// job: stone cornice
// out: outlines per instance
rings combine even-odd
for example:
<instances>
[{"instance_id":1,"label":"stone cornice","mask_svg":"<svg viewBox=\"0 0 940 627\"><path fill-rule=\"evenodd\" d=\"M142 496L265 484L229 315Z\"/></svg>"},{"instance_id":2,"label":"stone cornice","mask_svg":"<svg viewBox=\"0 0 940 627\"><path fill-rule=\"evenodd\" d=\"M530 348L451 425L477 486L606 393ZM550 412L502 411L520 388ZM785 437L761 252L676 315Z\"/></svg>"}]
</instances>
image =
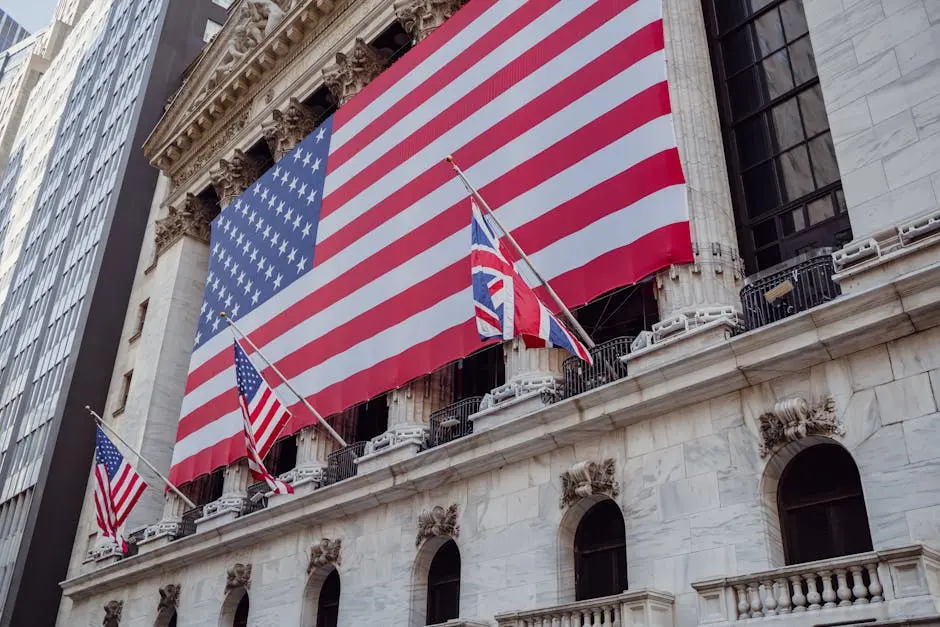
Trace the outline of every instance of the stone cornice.
<instances>
[{"instance_id":1,"label":"stone cornice","mask_svg":"<svg viewBox=\"0 0 940 627\"><path fill-rule=\"evenodd\" d=\"M220 545L233 552L257 544L259 538L309 529L311 524L337 519L537 455L675 410L686 405L726 394L923 330L940 325L940 262L863 292L849 294L817 308L677 358L654 369L619 380L582 395L561 401L496 427L473 434L392 465L298 497L238 519L213 531L199 533L61 583L64 594L76 600L180 569L199 560L215 556Z\"/></svg>"}]
</instances>

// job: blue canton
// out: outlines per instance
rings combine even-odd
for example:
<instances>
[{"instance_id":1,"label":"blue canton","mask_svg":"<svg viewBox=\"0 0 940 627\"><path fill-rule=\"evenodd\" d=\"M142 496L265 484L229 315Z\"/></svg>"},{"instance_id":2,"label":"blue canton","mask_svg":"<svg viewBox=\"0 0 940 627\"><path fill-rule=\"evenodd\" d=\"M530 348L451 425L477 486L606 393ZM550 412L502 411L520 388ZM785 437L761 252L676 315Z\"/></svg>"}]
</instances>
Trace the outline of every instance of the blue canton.
<instances>
[{"instance_id":1,"label":"blue canton","mask_svg":"<svg viewBox=\"0 0 940 627\"><path fill-rule=\"evenodd\" d=\"M99 426L96 426L96 463L105 465L110 480L114 478L123 461L123 457Z\"/></svg>"},{"instance_id":2,"label":"blue canton","mask_svg":"<svg viewBox=\"0 0 940 627\"><path fill-rule=\"evenodd\" d=\"M240 344L236 341L234 345L236 372L236 377L239 394L246 399L246 402L250 402L254 397L263 382L262 378L251 362Z\"/></svg>"},{"instance_id":3,"label":"blue canton","mask_svg":"<svg viewBox=\"0 0 940 627\"><path fill-rule=\"evenodd\" d=\"M202 345L226 326L220 318L220 312L225 312L234 319L241 317L280 292L312 268L333 121L330 117L221 212L211 225L210 256L206 286L194 347Z\"/></svg>"}]
</instances>

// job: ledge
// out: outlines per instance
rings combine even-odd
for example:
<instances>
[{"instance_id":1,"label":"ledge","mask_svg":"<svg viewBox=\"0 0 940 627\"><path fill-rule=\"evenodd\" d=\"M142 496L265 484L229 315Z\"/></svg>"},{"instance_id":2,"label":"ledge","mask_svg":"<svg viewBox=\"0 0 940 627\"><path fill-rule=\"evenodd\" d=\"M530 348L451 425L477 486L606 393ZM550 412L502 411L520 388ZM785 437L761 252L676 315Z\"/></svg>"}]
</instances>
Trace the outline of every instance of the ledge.
<instances>
[{"instance_id":1,"label":"ledge","mask_svg":"<svg viewBox=\"0 0 940 627\"><path fill-rule=\"evenodd\" d=\"M847 295L829 303L680 357L638 375L627 377L542 408L492 428L446 443L394 464L305 494L291 501L246 515L222 527L183 538L168 545L62 582L63 594L77 600L215 556L221 542L232 552L328 520L334 520L537 455L695 403L747 387L940 324L940 262L866 291Z\"/></svg>"}]
</instances>

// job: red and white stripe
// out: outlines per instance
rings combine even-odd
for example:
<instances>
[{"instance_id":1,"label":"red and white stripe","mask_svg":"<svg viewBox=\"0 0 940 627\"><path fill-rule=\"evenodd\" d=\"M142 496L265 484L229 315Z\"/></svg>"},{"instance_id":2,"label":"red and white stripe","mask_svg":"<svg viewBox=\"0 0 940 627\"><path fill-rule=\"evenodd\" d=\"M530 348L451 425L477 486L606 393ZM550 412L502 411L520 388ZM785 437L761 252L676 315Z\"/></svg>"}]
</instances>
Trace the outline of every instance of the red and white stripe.
<instances>
[{"instance_id":1,"label":"red and white stripe","mask_svg":"<svg viewBox=\"0 0 940 627\"><path fill-rule=\"evenodd\" d=\"M469 283L468 236L469 217L466 193L442 158L451 153L566 303L575 307L617 286L633 283L665 266L692 260L685 186L677 154L666 82L661 0L473 0L336 113L313 270L239 321L251 338L323 415L334 413L459 358L479 347ZM244 455L230 346L221 333L193 353L170 479L182 483ZM292 431L315 421L299 403L293 406Z\"/></svg>"},{"instance_id":2,"label":"red and white stripe","mask_svg":"<svg viewBox=\"0 0 940 627\"><path fill-rule=\"evenodd\" d=\"M243 413L243 429L248 457L249 470L255 480L266 482L275 494L294 493L292 486L274 477L265 467L263 459L274 443L276 437L290 417L290 413L286 411L265 382L256 395L259 401L246 404L244 397L239 397ZM276 431L273 427L279 423Z\"/></svg>"},{"instance_id":3,"label":"red and white stripe","mask_svg":"<svg viewBox=\"0 0 940 627\"><path fill-rule=\"evenodd\" d=\"M140 476L126 460L121 463L113 482L109 479L107 468L104 464L96 464L94 470L95 481L94 500L97 524L103 536L112 539L123 548L127 546L121 534L121 529L131 510L138 500L147 486Z\"/></svg>"}]
</instances>

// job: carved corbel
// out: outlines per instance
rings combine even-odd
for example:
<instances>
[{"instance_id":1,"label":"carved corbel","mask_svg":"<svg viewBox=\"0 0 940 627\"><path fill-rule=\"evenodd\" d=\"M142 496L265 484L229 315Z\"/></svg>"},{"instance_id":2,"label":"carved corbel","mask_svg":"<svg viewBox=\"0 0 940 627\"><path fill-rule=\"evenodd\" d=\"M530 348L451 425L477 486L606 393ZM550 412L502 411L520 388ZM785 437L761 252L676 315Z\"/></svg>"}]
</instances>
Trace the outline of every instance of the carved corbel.
<instances>
[{"instance_id":1,"label":"carved corbel","mask_svg":"<svg viewBox=\"0 0 940 627\"><path fill-rule=\"evenodd\" d=\"M310 557L307 569L308 575L316 569L329 565L336 565L340 564L340 553L342 545L342 539L331 540L327 538L322 538L319 543L311 548Z\"/></svg>"},{"instance_id":2,"label":"carved corbel","mask_svg":"<svg viewBox=\"0 0 940 627\"><path fill-rule=\"evenodd\" d=\"M765 457L778 447L788 442L796 441L811 435L845 435L845 428L839 421L835 411L835 400L830 396L817 403L812 404L800 395L778 400L772 410L763 414L758 418L761 438L760 455Z\"/></svg>"},{"instance_id":3,"label":"carved corbel","mask_svg":"<svg viewBox=\"0 0 940 627\"><path fill-rule=\"evenodd\" d=\"M419 547L425 540L440 536L448 536L456 539L459 535L459 526L457 522L458 512L458 506L455 502L448 507L436 506L429 511L422 512L418 518L418 528L415 545Z\"/></svg>"},{"instance_id":4,"label":"carved corbel","mask_svg":"<svg viewBox=\"0 0 940 627\"><path fill-rule=\"evenodd\" d=\"M234 589L241 588L249 589L251 581L252 564L247 564L235 563L233 567L227 570L226 576L227 576L225 588L226 593Z\"/></svg>"},{"instance_id":5,"label":"carved corbel","mask_svg":"<svg viewBox=\"0 0 940 627\"><path fill-rule=\"evenodd\" d=\"M275 109L272 114L273 121L263 124L264 135L275 161L279 160L288 153L314 129L317 118L313 111L295 98L290 98L289 104L283 111Z\"/></svg>"},{"instance_id":6,"label":"carved corbel","mask_svg":"<svg viewBox=\"0 0 940 627\"><path fill-rule=\"evenodd\" d=\"M224 207L245 190L263 174L262 166L257 160L237 148L230 160L221 159L218 168L210 172L212 183L220 199Z\"/></svg>"},{"instance_id":7,"label":"carved corbel","mask_svg":"<svg viewBox=\"0 0 940 627\"><path fill-rule=\"evenodd\" d=\"M357 38L352 49L348 54L336 53L336 61L334 65L323 70L324 83L335 98L340 107L360 91L386 67L387 59L379 53L376 49L361 38Z\"/></svg>"},{"instance_id":8,"label":"carved corbel","mask_svg":"<svg viewBox=\"0 0 940 627\"><path fill-rule=\"evenodd\" d=\"M155 240L158 256L183 235L187 235L204 242L208 243L210 238L211 222L219 213L219 208L193 194L187 194L182 209L178 209L172 206L169 207L167 217L157 220L155 227Z\"/></svg>"},{"instance_id":9,"label":"carved corbel","mask_svg":"<svg viewBox=\"0 0 940 627\"><path fill-rule=\"evenodd\" d=\"M562 492L560 507L564 508L575 503L583 498L594 495L605 495L611 498L619 496L619 484L615 478L615 459L607 458L599 464L592 461L582 461L575 464L567 471L561 474Z\"/></svg>"},{"instance_id":10,"label":"carved corbel","mask_svg":"<svg viewBox=\"0 0 940 627\"><path fill-rule=\"evenodd\" d=\"M394 5L396 15L403 27L416 43L423 39L446 21L464 4L467 0L398 0Z\"/></svg>"},{"instance_id":11,"label":"carved corbel","mask_svg":"<svg viewBox=\"0 0 940 627\"><path fill-rule=\"evenodd\" d=\"M122 617L123 601L111 600L104 606L105 614L102 625L105 627L118 627Z\"/></svg>"}]
</instances>

